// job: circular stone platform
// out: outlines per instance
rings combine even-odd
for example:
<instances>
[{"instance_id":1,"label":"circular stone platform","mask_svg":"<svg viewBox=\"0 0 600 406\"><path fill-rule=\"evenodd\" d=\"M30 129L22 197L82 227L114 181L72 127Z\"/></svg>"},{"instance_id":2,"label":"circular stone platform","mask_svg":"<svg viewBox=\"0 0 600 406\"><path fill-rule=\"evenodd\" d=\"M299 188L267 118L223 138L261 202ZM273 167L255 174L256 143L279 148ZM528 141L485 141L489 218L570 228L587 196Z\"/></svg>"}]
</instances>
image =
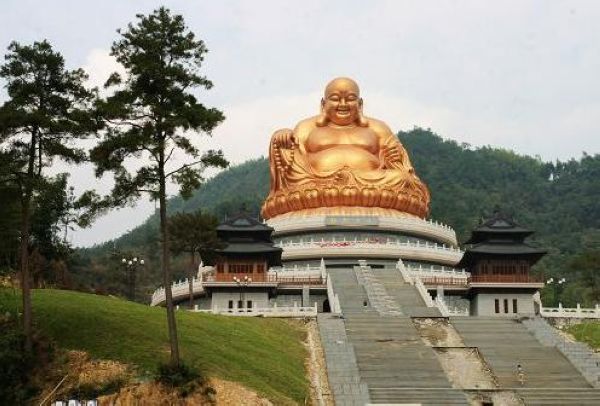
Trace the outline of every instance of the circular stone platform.
<instances>
[{"instance_id":1,"label":"circular stone platform","mask_svg":"<svg viewBox=\"0 0 600 406\"><path fill-rule=\"evenodd\" d=\"M327 265L356 265L359 259L366 259L373 266L385 266L395 264L399 259L408 264L418 267L440 266L453 268L460 260L463 253L458 247L454 229L440 223L397 212L393 213L366 210L362 213L345 214L337 211L317 213L311 211L302 216L302 212L272 218L267 221L268 225L274 228L273 241L283 249L282 261L287 265L317 265L323 258Z\"/></svg>"}]
</instances>

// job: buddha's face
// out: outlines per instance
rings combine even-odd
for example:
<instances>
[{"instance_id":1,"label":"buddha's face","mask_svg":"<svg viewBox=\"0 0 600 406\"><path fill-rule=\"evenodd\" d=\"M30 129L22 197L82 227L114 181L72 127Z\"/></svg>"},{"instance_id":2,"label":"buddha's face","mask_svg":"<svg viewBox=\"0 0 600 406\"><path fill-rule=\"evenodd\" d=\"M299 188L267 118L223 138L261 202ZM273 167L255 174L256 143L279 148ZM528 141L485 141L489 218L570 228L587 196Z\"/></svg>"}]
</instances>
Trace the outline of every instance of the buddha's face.
<instances>
[{"instance_id":1,"label":"buddha's face","mask_svg":"<svg viewBox=\"0 0 600 406\"><path fill-rule=\"evenodd\" d=\"M360 114L360 109L362 105L362 101L359 94L359 89L356 83L349 79L341 78L334 80L327 85L324 97L322 101L323 110L329 121L337 125L344 126L357 122Z\"/></svg>"}]
</instances>

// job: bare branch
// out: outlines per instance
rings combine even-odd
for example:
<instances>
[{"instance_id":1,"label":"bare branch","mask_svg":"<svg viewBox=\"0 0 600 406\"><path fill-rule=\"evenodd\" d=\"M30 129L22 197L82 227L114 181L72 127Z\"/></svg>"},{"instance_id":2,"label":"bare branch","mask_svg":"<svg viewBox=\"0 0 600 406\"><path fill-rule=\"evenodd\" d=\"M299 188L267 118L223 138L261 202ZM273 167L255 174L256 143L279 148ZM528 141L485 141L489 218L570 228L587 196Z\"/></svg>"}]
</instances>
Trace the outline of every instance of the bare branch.
<instances>
[{"instance_id":1,"label":"bare branch","mask_svg":"<svg viewBox=\"0 0 600 406\"><path fill-rule=\"evenodd\" d=\"M189 167L194 166L200 163L202 163L202 160L198 160L189 164L185 164L179 168L166 174L165 177L166 178L170 177L170 176L182 171L183 170Z\"/></svg>"}]
</instances>

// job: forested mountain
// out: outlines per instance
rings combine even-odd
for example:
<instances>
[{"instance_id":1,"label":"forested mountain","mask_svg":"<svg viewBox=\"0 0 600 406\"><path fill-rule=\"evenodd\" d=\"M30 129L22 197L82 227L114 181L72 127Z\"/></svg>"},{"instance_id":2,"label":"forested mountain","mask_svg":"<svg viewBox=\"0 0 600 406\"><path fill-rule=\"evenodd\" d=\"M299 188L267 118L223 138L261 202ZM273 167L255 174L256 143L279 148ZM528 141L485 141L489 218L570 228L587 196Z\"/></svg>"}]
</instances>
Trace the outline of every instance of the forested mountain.
<instances>
[{"instance_id":1,"label":"forested mountain","mask_svg":"<svg viewBox=\"0 0 600 406\"><path fill-rule=\"evenodd\" d=\"M519 224L536 230L533 241L550 252L535 269L549 276L561 276L567 279L567 284L545 288L543 293L546 304L555 304L559 297L565 305L573 305L577 302L588 305L600 300L600 277L595 274L600 266L600 156L583 155L582 159L553 163L492 147L475 148L449 140L445 140L428 130L416 129L397 134L408 151L417 173L430 188L432 200L430 217L454 227L461 243L469 237L470 230L496 207L513 216ZM221 219L237 212L243 207L256 215L269 188L268 161L262 157L228 169L208 181L187 202L178 197L170 200L170 211L194 211L200 208L215 214ZM75 277L82 285L117 290L120 285L117 259L124 251L146 256L148 265L142 277L143 292L148 293L161 282L157 274L157 218L153 215L145 223L124 236L105 244L79 251L72 268ZM175 262L175 270L183 276L184 262Z\"/></svg>"}]
</instances>

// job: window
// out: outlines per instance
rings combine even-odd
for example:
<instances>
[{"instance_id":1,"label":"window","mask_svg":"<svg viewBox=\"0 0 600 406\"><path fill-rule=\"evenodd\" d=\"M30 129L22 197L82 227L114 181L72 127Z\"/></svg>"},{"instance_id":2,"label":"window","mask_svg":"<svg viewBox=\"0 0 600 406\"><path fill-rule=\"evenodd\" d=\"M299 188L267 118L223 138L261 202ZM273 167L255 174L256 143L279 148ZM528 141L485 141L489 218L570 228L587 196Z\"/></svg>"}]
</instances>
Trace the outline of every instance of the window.
<instances>
[{"instance_id":1,"label":"window","mask_svg":"<svg viewBox=\"0 0 600 406\"><path fill-rule=\"evenodd\" d=\"M250 300L248 300L247 303L247 307L248 309L252 309L253 307L253 302Z\"/></svg>"},{"instance_id":2,"label":"window","mask_svg":"<svg viewBox=\"0 0 600 406\"><path fill-rule=\"evenodd\" d=\"M229 300L228 304L228 308L231 309L233 309L233 302L234 304L233 300Z\"/></svg>"},{"instance_id":3,"label":"window","mask_svg":"<svg viewBox=\"0 0 600 406\"><path fill-rule=\"evenodd\" d=\"M512 301L513 313L518 313L517 300L518 299L513 299Z\"/></svg>"},{"instance_id":4,"label":"window","mask_svg":"<svg viewBox=\"0 0 600 406\"><path fill-rule=\"evenodd\" d=\"M264 264L257 264L257 269L256 269L258 273L262 273L264 272L264 268L265 268Z\"/></svg>"},{"instance_id":5,"label":"window","mask_svg":"<svg viewBox=\"0 0 600 406\"><path fill-rule=\"evenodd\" d=\"M224 267L222 263L218 263L220 264L217 264L217 272L219 273L223 273L224 269Z\"/></svg>"},{"instance_id":6,"label":"window","mask_svg":"<svg viewBox=\"0 0 600 406\"><path fill-rule=\"evenodd\" d=\"M240 300L238 302L238 309L242 309L243 307L243 302L244 301Z\"/></svg>"},{"instance_id":7,"label":"window","mask_svg":"<svg viewBox=\"0 0 600 406\"><path fill-rule=\"evenodd\" d=\"M252 273L252 264L230 264L229 267L229 273Z\"/></svg>"},{"instance_id":8,"label":"window","mask_svg":"<svg viewBox=\"0 0 600 406\"><path fill-rule=\"evenodd\" d=\"M500 313L500 306L499 299L495 299L495 313Z\"/></svg>"},{"instance_id":9,"label":"window","mask_svg":"<svg viewBox=\"0 0 600 406\"><path fill-rule=\"evenodd\" d=\"M504 313L509 313L508 299L504 299Z\"/></svg>"}]
</instances>

